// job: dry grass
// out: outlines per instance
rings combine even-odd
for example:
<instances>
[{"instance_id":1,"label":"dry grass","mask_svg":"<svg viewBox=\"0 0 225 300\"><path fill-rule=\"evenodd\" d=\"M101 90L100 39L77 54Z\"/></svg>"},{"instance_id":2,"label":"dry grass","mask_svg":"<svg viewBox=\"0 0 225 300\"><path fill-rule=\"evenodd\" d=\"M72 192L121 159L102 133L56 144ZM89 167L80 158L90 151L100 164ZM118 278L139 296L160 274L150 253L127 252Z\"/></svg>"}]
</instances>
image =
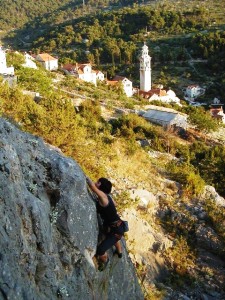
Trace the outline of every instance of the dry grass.
<instances>
[{"instance_id":1,"label":"dry grass","mask_svg":"<svg viewBox=\"0 0 225 300\"><path fill-rule=\"evenodd\" d=\"M123 139L119 139L111 146L113 147L112 151L115 151L116 157L112 161L108 161L107 164L109 166L108 171L108 175L116 180L115 184L117 189L130 188L142 188L151 189L157 185L159 175L157 172L148 155L144 150L139 147L134 154L128 156L127 152L126 141Z\"/></svg>"}]
</instances>

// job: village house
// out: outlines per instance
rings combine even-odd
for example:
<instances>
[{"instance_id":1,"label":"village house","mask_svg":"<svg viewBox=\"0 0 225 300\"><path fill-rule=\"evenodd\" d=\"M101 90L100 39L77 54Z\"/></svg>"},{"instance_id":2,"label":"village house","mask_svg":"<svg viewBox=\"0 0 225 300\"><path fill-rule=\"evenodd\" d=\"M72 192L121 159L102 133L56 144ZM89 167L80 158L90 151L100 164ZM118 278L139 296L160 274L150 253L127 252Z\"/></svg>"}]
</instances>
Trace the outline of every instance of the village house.
<instances>
[{"instance_id":1,"label":"village house","mask_svg":"<svg viewBox=\"0 0 225 300\"><path fill-rule=\"evenodd\" d=\"M77 78L83 80L83 81L93 83L96 87L98 79L100 81L104 81L104 75L101 71L97 70L92 70L92 65L89 63L84 64L80 64L76 63L75 65L73 64L66 64L61 67L61 68L66 74L75 76Z\"/></svg>"},{"instance_id":2,"label":"village house","mask_svg":"<svg viewBox=\"0 0 225 300\"><path fill-rule=\"evenodd\" d=\"M30 68L37 69L37 65L36 65L34 57L33 57L27 53L24 54L25 62L22 66L25 67Z\"/></svg>"},{"instance_id":3,"label":"village house","mask_svg":"<svg viewBox=\"0 0 225 300\"><path fill-rule=\"evenodd\" d=\"M156 106L152 105L148 105L150 106L147 106L147 111L143 112L140 113L140 115L150 122L160 125L167 129L172 128L181 127L179 128L187 129L188 126L187 115L179 112L175 110L163 107Z\"/></svg>"},{"instance_id":4,"label":"village house","mask_svg":"<svg viewBox=\"0 0 225 300\"><path fill-rule=\"evenodd\" d=\"M132 82L128 79L127 78L122 76L117 75L113 78L112 82L119 83L120 81L122 85L125 93L127 96L128 97L132 97L133 95L133 91Z\"/></svg>"},{"instance_id":5,"label":"village house","mask_svg":"<svg viewBox=\"0 0 225 300\"><path fill-rule=\"evenodd\" d=\"M212 117L218 119L220 121L225 124L225 115L223 109L223 105L219 104L212 104L210 108L210 113Z\"/></svg>"},{"instance_id":6,"label":"village house","mask_svg":"<svg viewBox=\"0 0 225 300\"><path fill-rule=\"evenodd\" d=\"M184 89L183 90L185 99L188 100L193 100L202 95L205 93L205 89L200 87L199 85L190 85Z\"/></svg>"},{"instance_id":7,"label":"village house","mask_svg":"<svg viewBox=\"0 0 225 300\"><path fill-rule=\"evenodd\" d=\"M58 68L58 59L53 57L50 55L46 53L42 53L44 54L38 54L36 57L36 61L40 62L45 69L49 71L57 70Z\"/></svg>"},{"instance_id":8,"label":"village house","mask_svg":"<svg viewBox=\"0 0 225 300\"><path fill-rule=\"evenodd\" d=\"M161 101L165 103L175 103L179 105L180 105L180 100L172 90L168 90L168 91L158 88L154 88L156 89L151 89L150 91L146 92L139 90L141 91L138 91L139 96L149 100L149 102L156 100Z\"/></svg>"},{"instance_id":9,"label":"village house","mask_svg":"<svg viewBox=\"0 0 225 300\"><path fill-rule=\"evenodd\" d=\"M14 73L14 68L13 66L9 67L7 67L6 57L6 53L2 48L0 45L0 74L8 76L14 76L15 72Z\"/></svg>"},{"instance_id":10,"label":"village house","mask_svg":"<svg viewBox=\"0 0 225 300\"><path fill-rule=\"evenodd\" d=\"M17 76L15 76L14 66L8 67L7 66L6 57L6 53L0 45L0 74L3 79L3 82L7 82L10 87L15 87L17 83Z\"/></svg>"},{"instance_id":11,"label":"village house","mask_svg":"<svg viewBox=\"0 0 225 300\"><path fill-rule=\"evenodd\" d=\"M105 77L104 78L104 73L98 70L93 72L96 72L96 77L97 81L104 81Z\"/></svg>"},{"instance_id":12,"label":"village house","mask_svg":"<svg viewBox=\"0 0 225 300\"><path fill-rule=\"evenodd\" d=\"M213 104L219 104L220 102L220 100L219 99L215 97L213 100Z\"/></svg>"}]
</instances>

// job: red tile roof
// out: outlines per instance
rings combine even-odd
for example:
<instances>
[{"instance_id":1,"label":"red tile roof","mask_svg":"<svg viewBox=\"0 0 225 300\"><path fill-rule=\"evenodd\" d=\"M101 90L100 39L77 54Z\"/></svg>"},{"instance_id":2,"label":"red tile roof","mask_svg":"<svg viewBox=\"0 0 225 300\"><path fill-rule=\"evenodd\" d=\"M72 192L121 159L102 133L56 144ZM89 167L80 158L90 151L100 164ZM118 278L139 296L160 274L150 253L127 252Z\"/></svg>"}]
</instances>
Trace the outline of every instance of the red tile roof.
<instances>
[{"instance_id":1,"label":"red tile roof","mask_svg":"<svg viewBox=\"0 0 225 300\"><path fill-rule=\"evenodd\" d=\"M62 68L66 70L71 72L72 71L76 68L76 66L72 64L69 63L62 66Z\"/></svg>"},{"instance_id":2,"label":"red tile roof","mask_svg":"<svg viewBox=\"0 0 225 300\"><path fill-rule=\"evenodd\" d=\"M221 118L221 113L223 113L223 108L221 107L217 108L210 108L210 112L213 117L217 118Z\"/></svg>"},{"instance_id":3,"label":"red tile roof","mask_svg":"<svg viewBox=\"0 0 225 300\"><path fill-rule=\"evenodd\" d=\"M117 82L119 81L114 80L108 81L110 80L107 80L107 84L113 86L119 83Z\"/></svg>"},{"instance_id":4,"label":"red tile roof","mask_svg":"<svg viewBox=\"0 0 225 300\"><path fill-rule=\"evenodd\" d=\"M158 88L156 89L151 89L150 91L146 92L141 90L139 91L139 95L143 97L144 98L149 98L155 94L159 96L166 96L167 94L168 93L164 90L162 90Z\"/></svg>"},{"instance_id":5,"label":"red tile roof","mask_svg":"<svg viewBox=\"0 0 225 300\"><path fill-rule=\"evenodd\" d=\"M127 78L122 76L116 75L113 79L113 81L122 81Z\"/></svg>"},{"instance_id":6,"label":"red tile roof","mask_svg":"<svg viewBox=\"0 0 225 300\"><path fill-rule=\"evenodd\" d=\"M45 62L48 61L55 60L58 58L55 58L50 55L46 53L42 53L44 54L38 54L36 57L37 59L42 58L40 60Z\"/></svg>"}]
</instances>

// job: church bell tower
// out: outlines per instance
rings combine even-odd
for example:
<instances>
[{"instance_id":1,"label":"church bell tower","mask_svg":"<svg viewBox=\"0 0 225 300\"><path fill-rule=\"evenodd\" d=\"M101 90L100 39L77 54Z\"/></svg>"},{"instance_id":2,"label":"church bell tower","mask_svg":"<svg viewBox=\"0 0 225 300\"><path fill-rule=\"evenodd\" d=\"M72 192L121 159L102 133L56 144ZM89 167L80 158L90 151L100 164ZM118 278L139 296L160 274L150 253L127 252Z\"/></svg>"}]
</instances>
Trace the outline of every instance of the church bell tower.
<instances>
[{"instance_id":1,"label":"church bell tower","mask_svg":"<svg viewBox=\"0 0 225 300\"><path fill-rule=\"evenodd\" d=\"M6 73L5 72L7 68L6 63L6 57L5 52L2 48L0 44L0 74Z\"/></svg>"},{"instance_id":2,"label":"church bell tower","mask_svg":"<svg viewBox=\"0 0 225 300\"><path fill-rule=\"evenodd\" d=\"M140 58L140 90L147 92L151 90L151 58L148 53L148 47L145 43L144 46L143 45L142 50Z\"/></svg>"}]
</instances>

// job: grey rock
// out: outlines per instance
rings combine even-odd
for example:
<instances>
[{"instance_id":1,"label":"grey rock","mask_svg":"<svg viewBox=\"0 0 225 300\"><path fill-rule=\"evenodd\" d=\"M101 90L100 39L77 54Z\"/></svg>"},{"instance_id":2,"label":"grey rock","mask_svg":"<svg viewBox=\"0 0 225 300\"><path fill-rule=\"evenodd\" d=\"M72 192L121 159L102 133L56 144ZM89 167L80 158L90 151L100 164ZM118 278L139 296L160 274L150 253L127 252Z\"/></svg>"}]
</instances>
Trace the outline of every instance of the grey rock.
<instances>
[{"instance_id":1,"label":"grey rock","mask_svg":"<svg viewBox=\"0 0 225 300\"><path fill-rule=\"evenodd\" d=\"M219 293L215 292L212 292L212 295L209 291L208 293L205 293L201 294L201 300L223 300L224 298L224 296Z\"/></svg>"},{"instance_id":2,"label":"grey rock","mask_svg":"<svg viewBox=\"0 0 225 300\"><path fill-rule=\"evenodd\" d=\"M223 244L216 233L212 228L204 226L204 224L199 224L196 229L196 232L197 244L203 248L210 251L222 251L223 249Z\"/></svg>"},{"instance_id":3,"label":"grey rock","mask_svg":"<svg viewBox=\"0 0 225 300\"><path fill-rule=\"evenodd\" d=\"M201 220L207 220L208 217L206 212L202 212L198 214L198 218Z\"/></svg>"},{"instance_id":4,"label":"grey rock","mask_svg":"<svg viewBox=\"0 0 225 300\"><path fill-rule=\"evenodd\" d=\"M201 295L201 300L209 300L209 299L208 295L204 294Z\"/></svg>"},{"instance_id":5,"label":"grey rock","mask_svg":"<svg viewBox=\"0 0 225 300\"><path fill-rule=\"evenodd\" d=\"M183 300L190 300L192 299L187 296L182 294L181 296L180 294L180 299Z\"/></svg>"},{"instance_id":6,"label":"grey rock","mask_svg":"<svg viewBox=\"0 0 225 300\"><path fill-rule=\"evenodd\" d=\"M124 244L124 254L121 260L110 255L110 262L104 272L99 272L95 269L92 258L95 253L98 240L98 224L95 205L87 189L85 178L82 170L74 160L64 157L60 152L44 143L41 139L20 131L7 121L0 119L0 299L19 299L51 300L60 298L65 299L104 299L121 300L144 299L138 283L133 265L128 255Z\"/></svg>"},{"instance_id":7,"label":"grey rock","mask_svg":"<svg viewBox=\"0 0 225 300\"><path fill-rule=\"evenodd\" d=\"M217 292L212 290L212 291L207 292L210 294L208 295L210 295L216 299L219 299L221 295L219 295L221 294Z\"/></svg>"},{"instance_id":8,"label":"grey rock","mask_svg":"<svg viewBox=\"0 0 225 300\"><path fill-rule=\"evenodd\" d=\"M216 191L214 187L207 185L206 185L203 192L201 196L204 200L204 198L206 199L210 199L212 200L218 205L225 207L225 199L219 195Z\"/></svg>"}]
</instances>

